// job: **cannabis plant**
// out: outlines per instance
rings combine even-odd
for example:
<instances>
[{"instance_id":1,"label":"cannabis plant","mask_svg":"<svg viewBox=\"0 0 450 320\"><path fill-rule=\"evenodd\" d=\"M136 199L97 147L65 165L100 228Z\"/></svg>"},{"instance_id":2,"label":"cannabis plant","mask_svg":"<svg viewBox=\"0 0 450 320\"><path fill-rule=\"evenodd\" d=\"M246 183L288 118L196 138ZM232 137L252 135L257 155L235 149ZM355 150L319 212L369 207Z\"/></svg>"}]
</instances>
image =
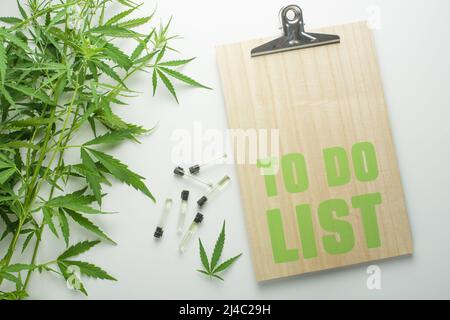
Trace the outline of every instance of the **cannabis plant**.
<instances>
[{"instance_id":1,"label":"cannabis plant","mask_svg":"<svg viewBox=\"0 0 450 320\"><path fill-rule=\"evenodd\" d=\"M31 275L36 272L49 272L73 285L76 290L87 293L77 274L99 279L116 280L100 267L76 258L102 241L115 243L89 216L102 214L101 206L103 197L102 186L116 180L126 183L154 200L142 177L132 171L123 163L101 149L101 145L114 144L136 139L150 131L140 126L128 123L115 114L114 110L119 105L126 105L126 98L136 93L127 86L127 79L139 72L151 72L153 93L161 82L177 100L176 92L171 80L176 79L196 87L204 86L174 69L193 60L165 60L166 53L173 50L168 44L173 38L168 35L169 24L145 28L150 31L144 35L133 28L151 23L152 15L134 18L139 6L129 0L29 0L18 2L20 17L0 17L0 105L1 111L0 136L0 246L5 252L0 252L0 299L18 299L26 297ZM46 228L56 237L65 243L66 251L56 253L53 261L39 261L39 248L47 242L43 235ZM93 238L77 243L71 243L71 228L84 228L92 234ZM79 153L79 163L68 163L64 154L69 148ZM74 136L81 131L91 133L92 138L81 143L74 143ZM116 41L122 37L134 50L125 52L119 48ZM107 13L119 6L123 10L112 17ZM85 184L81 189L72 186Z\"/></svg>"}]
</instances>

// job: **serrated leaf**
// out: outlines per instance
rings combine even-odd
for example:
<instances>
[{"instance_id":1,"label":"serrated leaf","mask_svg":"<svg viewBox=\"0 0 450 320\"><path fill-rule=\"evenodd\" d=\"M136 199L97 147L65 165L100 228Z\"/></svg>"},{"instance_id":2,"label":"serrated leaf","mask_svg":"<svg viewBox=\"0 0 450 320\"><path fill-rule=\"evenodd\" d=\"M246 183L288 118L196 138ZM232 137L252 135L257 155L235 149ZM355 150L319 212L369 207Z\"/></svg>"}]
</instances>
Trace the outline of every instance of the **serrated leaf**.
<instances>
[{"instance_id":1,"label":"serrated leaf","mask_svg":"<svg viewBox=\"0 0 450 320\"><path fill-rule=\"evenodd\" d=\"M210 266L207 255L201 240L199 238L199 248L200 258L202 263L204 267L207 272L210 272Z\"/></svg>"},{"instance_id":2,"label":"serrated leaf","mask_svg":"<svg viewBox=\"0 0 450 320\"><path fill-rule=\"evenodd\" d=\"M73 193L56 197L46 202L45 205L46 207L55 208L63 208L79 212L90 214L98 214L103 213L101 210L95 209L88 205L96 200L94 196L86 195L82 195L76 192Z\"/></svg>"},{"instance_id":3,"label":"serrated leaf","mask_svg":"<svg viewBox=\"0 0 450 320\"><path fill-rule=\"evenodd\" d=\"M0 300L11 300L9 301L18 300L22 300L28 297L29 296L28 293L22 290L16 290L18 291L8 292L0 292Z\"/></svg>"},{"instance_id":4,"label":"serrated leaf","mask_svg":"<svg viewBox=\"0 0 450 320\"><path fill-rule=\"evenodd\" d=\"M214 270L221 256L223 249L225 241L225 220L223 223L222 229L216 242L211 260L211 265L210 270Z\"/></svg>"},{"instance_id":5,"label":"serrated leaf","mask_svg":"<svg viewBox=\"0 0 450 320\"><path fill-rule=\"evenodd\" d=\"M214 273L218 273L223 271L230 267L242 254L240 254L236 256L227 260L221 264L215 269L213 271Z\"/></svg>"},{"instance_id":6,"label":"serrated leaf","mask_svg":"<svg viewBox=\"0 0 450 320\"><path fill-rule=\"evenodd\" d=\"M155 62L155 65L158 65L159 61L160 62L164 55L166 50L166 47L165 44L159 52Z\"/></svg>"},{"instance_id":7,"label":"serrated leaf","mask_svg":"<svg viewBox=\"0 0 450 320\"><path fill-rule=\"evenodd\" d=\"M133 51L130 58L132 59L130 60L136 60L141 54L144 50L148 43L154 32L153 30L148 36L143 39L145 40L139 40L139 43Z\"/></svg>"},{"instance_id":8,"label":"serrated leaf","mask_svg":"<svg viewBox=\"0 0 450 320\"><path fill-rule=\"evenodd\" d=\"M128 28L134 28L141 25L145 24L151 20L152 16L147 16L149 17L145 17L128 20L117 24L119 27Z\"/></svg>"},{"instance_id":9,"label":"serrated leaf","mask_svg":"<svg viewBox=\"0 0 450 320\"><path fill-rule=\"evenodd\" d=\"M111 130L129 130L134 135L141 135L147 133L151 131L139 126L128 123L123 120L117 115L111 112L106 113L104 110L100 110L98 113L97 119L106 127Z\"/></svg>"},{"instance_id":10,"label":"serrated leaf","mask_svg":"<svg viewBox=\"0 0 450 320\"><path fill-rule=\"evenodd\" d=\"M105 57L117 63L121 68L128 69L132 66L132 62L128 56L122 51L111 43L106 43L103 49L103 53L107 56Z\"/></svg>"},{"instance_id":11,"label":"serrated leaf","mask_svg":"<svg viewBox=\"0 0 450 320\"><path fill-rule=\"evenodd\" d=\"M9 169L2 170L0 173L0 184L2 184L6 182L16 171L16 169L14 168L7 168Z\"/></svg>"},{"instance_id":12,"label":"serrated leaf","mask_svg":"<svg viewBox=\"0 0 450 320\"><path fill-rule=\"evenodd\" d=\"M15 1L17 2L17 5L20 13L24 19L27 19L28 17L25 10L24 10L19 1L20 0Z\"/></svg>"},{"instance_id":13,"label":"serrated leaf","mask_svg":"<svg viewBox=\"0 0 450 320\"><path fill-rule=\"evenodd\" d=\"M155 95L157 88L157 83L158 85L157 78L157 74L156 67L153 71L152 78L152 84L153 96Z\"/></svg>"},{"instance_id":14,"label":"serrated leaf","mask_svg":"<svg viewBox=\"0 0 450 320\"><path fill-rule=\"evenodd\" d=\"M58 260L64 260L73 257L77 256L85 252L86 252L101 242L97 240L98 241L86 241L80 242L70 247L65 251L58 257Z\"/></svg>"},{"instance_id":15,"label":"serrated leaf","mask_svg":"<svg viewBox=\"0 0 450 320\"><path fill-rule=\"evenodd\" d=\"M196 271L206 275L209 276L211 276L210 273L206 272L208 271L197 269Z\"/></svg>"},{"instance_id":16,"label":"serrated leaf","mask_svg":"<svg viewBox=\"0 0 450 320\"><path fill-rule=\"evenodd\" d=\"M159 66L158 65L158 70L162 71L167 74L176 79L188 84L189 85L200 88L210 89L212 89L208 87L201 84L195 80L179 72L165 67Z\"/></svg>"},{"instance_id":17,"label":"serrated leaf","mask_svg":"<svg viewBox=\"0 0 450 320\"><path fill-rule=\"evenodd\" d=\"M22 85L8 83L7 86L28 96L30 96L40 100L45 103L50 105L54 105L53 101L41 90L36 90L32 88Z\"/></svg>"},{"instance_id":18,"label":"serrated leaf","mask_svg":"<svg viewBox=\"0 0 450 320\"><path fill-rule=\"evenodd\" d=\"M94 28L89 31L92 34L101 34L105 36L115 37L126 38L136 37L143 36L143 35L131 30L124 28L125 27L114 26L104 25L106 26L101 26Z\"/></svg>"},{"instance_id":19,"label":"serrated leaf","mask_svg":"<svg viewBox=\"0 0 450 320\"><path fill-rule=\"evenodd\" d=\"M62 48L61 47L60 43L56 41L54 37L48 32L45 30L43 30L43 32L48 41L51 43L61 56L64 56L64 52Z\"/></svg>"},{"instance_id":20,"label":"serrated leaf","mask_svg":"<svg viewBox=\"0 0 450 320\"><path fill-rule=\"evenodd\" d=\"M15 107L15 102L9 93L2 84L1 86L0 84L0 91L3 95L8 103L12 106ZM2 111L2 121L5 121L7 118L8 113L8 109L6 107L6 103Z\"/></svg>"},{"instance_id":21,"label":"serrated leaf","mask_svg":"<svg viewBox=\"0 0 450 320\"><path fill-rule=\"evenodd\" d=\"M222 281L224 281L224 279L218 275L217 274L213 274L212 276Z\"/></svg>"},{"instance_id":22,"label":"serrated leaf","mask_svg":"<svg viewBox=\"0 0 450 320\"><path fill-rule=\"evenodd\" d=\"M62 234L65 241L65 242L67 248L69 244L70 232L70 228L66 217L65 214L62 209L61 209L57 211L57 216L58 218L61 231Z\"/></svg>"},{"instance_id":23,"label":"serrated leaf","mask_svg":"<svg viewBox=\"0 0 450 320\"><path fill-rule=\"evenodd\" d=\"M70 210L65 210L66 213L76 222L81 226L87 230L95 234L101 238L106 240L110 242L115 245L117 244L110 238L96 225L88 219L80 214L74 211Z\"/></svg>"},{"instance_id":24,"label":"serrated leaf","mask_svg":"<svg viewBox=\"0 0 450 320\"><path fill-rule=\"evenodd\" d=\"M115 80L123 86L126 87L119 75L111 67L105 63L101 61L95 61L95 66L96 64L97 68L104 72L104 73L114 80Z\"/></svg>"},{"instance_id":25,"label":"serrated leaf","mask_svg":"<svg viewBox=\"0 0 450 320\"><path fill-rule=\"evenodd\" d=\"M127 184L132 186L136 189L139 190L150 198L155 201L153 196L146 186L143 181L144 178L129 170L127 166L111 156L99 151L91 149L88 149L91 154L108 170L110 174L117 178L119 180Z\"/></svg>"},{"instance_id":26,"label":"serrated leaf","mask_svg":"<svg viewBox=\"0 0 450 320\"><path fill-rule=\"evenodd\" d=\"M27 270L33 269L35 267L32 265L27 264L23 264L17 263L19 264L12 264L8 266L1 268L0 272L14 273L22 271Z\"/></svg>"},{"instance_id":27,"label":"serrated leaf","mask_svg":"<svg viewBox=\"0 0 450 320\"><path fill-rule=\"evenodd\" d=\"M111 25L118 22L122 19L129 15L130 14L138 8L136 7L130 9L119 13L114 16L108 20L105 24L106 25Z\"/></svg>"},{"instance_id":28,"label":"serrated leaf","mask_svg":"<svg viewBox=\"0 0 450 320\"><path fill-rule=\"evenodd\" d=\"M58 238L59 238L59 236L53 221L54 211L51 209L47 207L44 207L43 210L44 221L49 227L53 234Z\"/></svg>"},{"instance_id":29,"label":"serrated leaf","mask_svg":"<svg viewBox=\"0 0 450 320\"><path fill-rule=\"evenodd\" d=\"M11 32L3 28L0 28L0 35L4 37L4 38L8 40L13 44L27 52L31 51L27 44L20 38L15 35Z\"/></svg>"},{"instance_id":30,"label":"serrated leaf","mask_svg":"<svg viewBox=\"0 0 450 320\"><path fill-rule=\"evenodd\" d=\"M22 254L25 251L28 246L28 245L35 234L34 232L29 234L28 234L22 246Z\"/></svg>"},{"instance_id":31,"label":"serrated leaf","mask_svg":"<svg viewBox=\"0 0 450 320\"><path fill-rule=\"evenodd\" d=\"M88 67L92 75L93 79L97 82L98 82L98 74L96 65L91 61L87 61Z\"/></svg>"},{"instance_id":32,"label":"serrated leaf","mask_svg":"<svg viewBox=\"0 0 450 320\"><path fill-rule=\"evenodd\" d=\"M175 99L178 104L178 98L176 94L176 92L173 85L169 79L158 69L156 69L159 77L165 86Z\"/></svg>"},{"instance_id":33,"label":"serrated leaf","mask_svg":"<svg viewBox=\"0 0 450 320\"><path fill-rule=\"evenodd\" d=\"M176 60L172 60L159 63L158 66L168 66L172 67L181 66L186 64L194 60L196 58L190 58L192 59Z\"/></svg>"},{"instance_id":34,"label":"serrated leaf","mask_svg":"<svg viewBox=\"0 0 450 320\"><path fill-rule=\"evenodd\" d=\"M0 17L0 21L1 21L8 24L14 24L21 23L23 20L16 17Z\"/></svg>"},{"instance_id":35,"label":"serrated leaf","mask_svg":"<svg viewBox=\"0 0 450 320\"><path fill-rule=\"evenodd\" d=\"M97 279L107 280L118 281L113 277L111 276L105 271L99 267L84 261L78 261L64 260L63 263L69 266L75 266L79 268L80 272L80 273L92 278Z\"/></svg>"},{"instance_id":36,"label":"serrated leaf","mask_svg":"<svg viewBox=\"0 0 450 320\"><path fill-rule=\"evenodd\" d=\"M0 271L0 279L5 279L11 282L15 283L19 283L19 279L17 277L10 273Z\"/></svg>"},{"instance_id":37,"label":"serrated leaf","mask_svg":"<svg viewBox=\"0 0 450 320\"><path fill-rule=\"evenodd\" d=\"M31 117L21 120L13 121L9 123L10 126L15 127L26 127L30 126L34 127L43 125L47 125L53 121L49 118L35 117Z\"/></svg>"},{"instance_id":38,"label":"serrated leaf","mask_svg":"<svg viewBox=\"0 0 450 320\"><path fill-rule=\"evenodd\" d=\"M5 148L18 149L22 148L33 149L35 150L39 148L35 145L25 141L10 141L12 142L8 142L1 145L0 148Z\"/></svg>"},{"instance_id":39,"label":"serrated leaf","mask_svg":"<svg viewBox=\"0 0 450 320\"><path fill-rule=\"evenodd\" d=\"M196 270L207 275L211 277L219 279L223 281L224 279L217 274L223 271L230 267L242 254L240 254L232 258L227 260L221 264L217 266L219 260L222 254L223 249L225 241L225 220L224 222L221 231L217 240L215 244L214 250L212 255L210 263L208 263L208 259L202 243L199 238L200 255L201 261L204 266L205 270L204 272L199 270Z\"/></svg>"},{"instance_id":40,"label":"serrated leaf","mask_svg":"<svg viewBox=\"0 0 450 320\"><path fill-rule=\"evenodd\" d=\"M3 39L0 38L0 81L0 85L3 86L3 83L5 79L6 72L7 66L7 62L6 51L4 45Z\"/></svg>"},{"instance_id":41,"label":"serrated leaf","mask_svg":"<svg viewBox=\"0 0 450 320\"><path fill-rule=\"evenodd\" d=\"M104 144L113 144L126 140L132 140L134 139L133 135L130 130L124 129L126 130L122 130L112 131L107 133L103 135L93 139L89 141L84 144L86 146Z\"/></svg>"},{"instance_id":42,"label":"serrated leaf","mask_svg":"<svg viewBox=\"0 0 450 320\"><path fill-rule=\"evenodd\" d=\"M49 13L48 17L48 21L46 21L46 30L48 30L55 25L61 23L65 21L65 17L67 13L68 12L64 9L63 9L58 12L57 12L52 18Z\"/></svg>"},{"instance_id":43,"label":"serrated leaf","mask_svg":"<svg viewBox=\"0 0 450 320\"><path fill-rule=\"evenodd\" d=\"M82 147L80 150L80 158L81 156L83 166L86 168L85 176L90 188L92 191L97 202L101 205L102 196L101 193L101 184L100 186L101 176L97 172L97 168L94 162L87 152Z\"/></svg>"}]
</instances>

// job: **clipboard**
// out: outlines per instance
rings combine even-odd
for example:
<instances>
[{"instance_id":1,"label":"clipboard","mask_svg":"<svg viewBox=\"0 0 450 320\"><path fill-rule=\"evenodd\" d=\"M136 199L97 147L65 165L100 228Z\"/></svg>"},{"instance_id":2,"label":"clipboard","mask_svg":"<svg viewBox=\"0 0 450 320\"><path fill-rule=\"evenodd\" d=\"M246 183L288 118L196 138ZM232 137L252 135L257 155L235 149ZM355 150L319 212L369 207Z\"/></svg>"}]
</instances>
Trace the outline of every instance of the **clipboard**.
<instances>
[{"instance_id":1,"label":"clipboard","mask_svg":"<svg viewBox=\"0 0 450 320\"><path fill-rule=\"evenodd\" d=\"M262 281L405 255L413 254L413 245L404 196L372 34L365 22L360 22L325 28L313 33L306 33L301 8L291 4L280 11L284 35L274 40L260 39L217 47L217 57L230 130L274 130L278 133L279 149L277 154L257 159L256 163L249 161L236 164L256 279Z\"/></svg>"}]
</instances>

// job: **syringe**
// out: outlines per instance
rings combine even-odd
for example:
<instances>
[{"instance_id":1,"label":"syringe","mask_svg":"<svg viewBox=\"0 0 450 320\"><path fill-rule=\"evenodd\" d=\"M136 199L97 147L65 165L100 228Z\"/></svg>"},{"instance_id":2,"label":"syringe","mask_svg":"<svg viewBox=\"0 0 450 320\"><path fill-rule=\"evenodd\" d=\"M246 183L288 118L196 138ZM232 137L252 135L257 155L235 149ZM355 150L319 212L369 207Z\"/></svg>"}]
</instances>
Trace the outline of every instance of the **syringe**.
<instances>
[{"instance_id":1,"label":"syringe","mask_svg":"<svg viewBox=\"0 0 450 320\"><path fill-rule=\"evenodd\" d=\"M199 225L203 220L203 216L201 213L197 213L194 219L183 238L179 245L178 249L180 253L183 253L187 245L192 237L196 232L199 226Z\"/></svg>"},{"instance_id":2,"label":"syringe","mask_svg":"<svg viewBox=\"0 0 450 320\"><path fill-rule=\"evenodd\" d=\"M201 179L197 177L185 172L184 168L180 167L176 167L174 170L174 174L181 177L186 177L191 179L197 182L201 183L209 188L211 188L213 187L213 183Z\"/></svg>"},{"instance_id":3,"label":"syringe","mask_svg":"<svg viewBox=\"0 0 450 320\"><path fill-rule=\"evenodd\" d=\"M168 198L165 200L165 204L163 210L163 211L158 224L155 231L154 236L156 238L161 238L164 232L164 228L167 220L167 218L172 206L172 199Z\"/></svg>"},{"instance_id":4,"label":"syringe","mask_svg":"<svg viewBox=\"0 0 450 320\"><path fill-rule=\"evenodd\" d=\"M187 208L187 202L189 195L189 191L187 190L183 190L181 193L181 202L179 215L178 219L178 223L177 230L178 234L180 234L182 233L185 221L186 214Z\"/></svg>"},{"instance_id":5,"label":"syringe","mask_svg":"<svg viewBox=\"0 0 450 320\"><path fill-rule=\"evenodd\" d=\"M223 155L219 157L208 161L202 164L199 164L189 167L189 170L191 174L195 174L199 173L201 168L205 166L209 165L218 161L219 160L228 158L226 154L223 154Z\"/></svg>"},{"instance_id":6,"label":"syringe","mask_svg":"<svg viewBox=\"0 0 450 320\"><path fill-rule=\"evenodd\" d=\"M198 206L201 208L211 197L213 195L219 192L225 188L229 183L231 180L229 176L224 176L218 183L203 196L197 201Z\"/></svg>"}]
</instances>

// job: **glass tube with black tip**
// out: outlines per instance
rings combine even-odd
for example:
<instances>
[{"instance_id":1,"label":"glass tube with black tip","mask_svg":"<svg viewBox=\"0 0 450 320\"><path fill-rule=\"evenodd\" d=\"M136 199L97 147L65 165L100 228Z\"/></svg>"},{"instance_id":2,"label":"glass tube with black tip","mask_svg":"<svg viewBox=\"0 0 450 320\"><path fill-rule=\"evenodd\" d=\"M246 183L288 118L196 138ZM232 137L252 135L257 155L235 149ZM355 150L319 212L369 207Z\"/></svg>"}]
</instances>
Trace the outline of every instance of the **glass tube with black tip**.
<instances>
[{"instance_id":1,"label":"glass tube with black tip","mask_svg":"<svg viewBox=\"0 0 450 320\"><path fill-rule=\"evenodd\" d=\"M172 206L172 199L168 198L165 201L165 202L162 214L159 221L154 234L154 237L158 239L162 237L164 232L164 228L167 220L167 218Z\"/></svg>"},{"instance_id":2,"label":"glass tube with black tip","mask_svg":"<svg viewBox=\"0 0 450 320\"><path fill-rule=\"evenodd\" d=\"M181 194L181 199L180 210L178 219L177 232L179 234L181 234L183 230L186 216L187 206L189 194L189 191L187 190L183 190Z\"/></svg>"},{"instance_id":3,"label":"glass tube with black tip","mask_svg":"<svg viewBox=\"0 0 450 320\"><path fill-rule=\"evenodd\" d=\"M203 196L197 201L197 203L200 208L203 207L206 202L214 195L218 193L224 189L229 183L232 179L228 176L224 176L220 181Z\"/></svg>"},{"instance_id":4,"label":"glass tube with black tip","mask_svg":"<svg viewBox=\"0 0 450 320\"><path fill-rule=\"evenodd\" d=\"M200 183L204 185L208 188L212 188L213 187L213 183L204 180L185 172L184 168L180 167L176 167L173 172L177 176L190 179L196 182Z\"/></svg>"},{"instance_id":5,"label":"glass tube with black tip","mask_svg":"<svg viewBox=\"0 0 450 320\"><path fill-rule=\"evenodd\" d=\"M203 216L201 213L197 213L193 221L185 234L182 239L178 248L179 252L182 253L186 250L185 249L192 237L196 232L199 226L203 220Z\"/></svg>"}]
</instances>

